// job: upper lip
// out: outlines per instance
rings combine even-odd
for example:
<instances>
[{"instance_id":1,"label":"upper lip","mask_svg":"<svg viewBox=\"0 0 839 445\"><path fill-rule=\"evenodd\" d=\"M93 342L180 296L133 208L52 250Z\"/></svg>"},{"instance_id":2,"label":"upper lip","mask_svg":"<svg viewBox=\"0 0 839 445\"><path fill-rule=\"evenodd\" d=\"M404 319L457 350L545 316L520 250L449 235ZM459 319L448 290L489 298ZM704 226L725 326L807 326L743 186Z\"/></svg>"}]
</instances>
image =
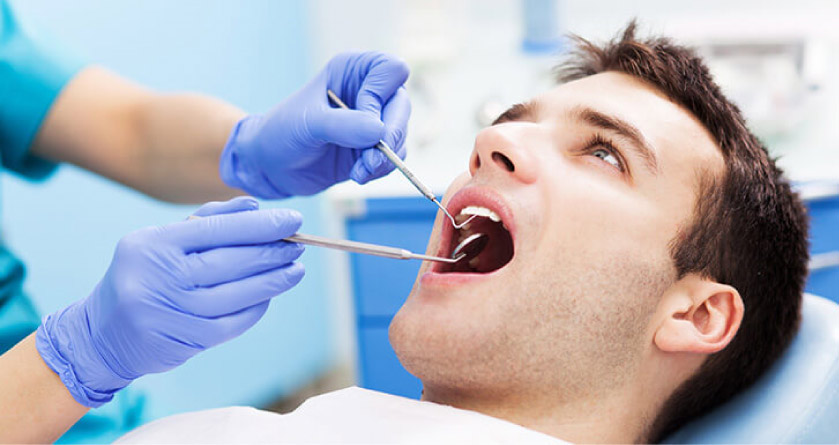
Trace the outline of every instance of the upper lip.
<instances>
[{"instance_id":1,"label":"upper lip","mask_svg":"<svg viewBox=\"0 0 839 445\"><path fill-rule=\"evenodd\" d=\"M503 197L491 188L476 186L467 186L454 194L449 201L446 208L455 217L460 214L461 210L468 206L477 206L484 207L493 211L500 217L501 221L509 232L514 244L516 240L516 226L513 214ZM448 219L444 219L437 255L447 257L451 252L451 241L454 234L454 228ZM433 270L438 271L442 263L436 263Z\"/></svg>"}]
</instances>

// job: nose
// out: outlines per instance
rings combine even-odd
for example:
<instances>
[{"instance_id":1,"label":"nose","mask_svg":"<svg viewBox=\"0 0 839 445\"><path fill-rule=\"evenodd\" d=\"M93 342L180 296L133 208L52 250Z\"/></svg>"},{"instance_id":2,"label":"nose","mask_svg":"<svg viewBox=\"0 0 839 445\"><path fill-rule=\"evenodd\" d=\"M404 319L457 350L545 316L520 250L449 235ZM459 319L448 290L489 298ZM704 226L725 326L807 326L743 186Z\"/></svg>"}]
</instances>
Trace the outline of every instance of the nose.
<instances>
[{"instance_id":1,"label":"nose","mask_svg":"<svg viewBox=\"0 0 839 445\"><path fill-rule=\"evenodd\" d=\"M535 182L538 176L538 163L531 151L526 146L527 135L526 130L522 125L514 124L503 124L485 128L477 135L469 166L471 175L475 177L479 172L483 175L500 175L527 184Z\"/></svg>"}]
</instances>

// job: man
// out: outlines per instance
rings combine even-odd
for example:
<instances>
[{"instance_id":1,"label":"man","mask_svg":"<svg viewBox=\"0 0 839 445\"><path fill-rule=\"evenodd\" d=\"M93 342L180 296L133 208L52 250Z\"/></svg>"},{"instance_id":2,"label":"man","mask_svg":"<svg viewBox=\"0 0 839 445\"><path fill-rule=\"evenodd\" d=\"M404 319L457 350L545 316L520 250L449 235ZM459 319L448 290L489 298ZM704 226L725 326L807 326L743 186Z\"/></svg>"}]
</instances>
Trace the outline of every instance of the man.
<instances>
[{"instance_id":1,"label":"man","mask_svg":"<svg viewBox=\"0 0 839 445\"><path fill-rule=\"evenodd\" d=\"M461 239L473 233L488 233L490 241L477 257L456 266L424 264L412 292L390 326L391 342L405 367L424 382L423 401L413 401L354 388L316 397L288 416L235 408L183 415L157 421L126 436L124 441L306 441L335 442L475 440L510 442L549 442L554 438L574 442L654 442L747 387L782 353L796 332L807 260L806 218L800 202L756 138L748 131L737 108L725 99L696 54L665 39L638 40L632 23L618 39L602 47L584 41L559 72L564 84L506 112L477 136L467 174L454 181L444 200L451 213L484 215L458 232L438 215L427 253L446 256Z\"/></svg>"},{"instance_id":2,"label":"man","mask_svg":"<svg viewBox=\"0 0 839 445\"><path fill-rule=\"evenodd\" d=\"M807 261L806 218L801 204L758 140L748 131L738 109L724 97L697 55L664 39L636 40L634 22L619 39L601 48L581 39L578 50L558 72L564 84L524 104L511 108L477 136L467 178L457 181L448 192L447 208L455 214L468 205L493 209L510 234L490 222L457 234L439 220L429 245L431 253L446 256L459 239L473 232L493 233L495 238L471 267L425 264L411 294L390 325L390 340L404 367L423 381L425 400L477 411L573 442L654 442L748 386L782 353L796 332Z\"/></svg>"}]
</instances>

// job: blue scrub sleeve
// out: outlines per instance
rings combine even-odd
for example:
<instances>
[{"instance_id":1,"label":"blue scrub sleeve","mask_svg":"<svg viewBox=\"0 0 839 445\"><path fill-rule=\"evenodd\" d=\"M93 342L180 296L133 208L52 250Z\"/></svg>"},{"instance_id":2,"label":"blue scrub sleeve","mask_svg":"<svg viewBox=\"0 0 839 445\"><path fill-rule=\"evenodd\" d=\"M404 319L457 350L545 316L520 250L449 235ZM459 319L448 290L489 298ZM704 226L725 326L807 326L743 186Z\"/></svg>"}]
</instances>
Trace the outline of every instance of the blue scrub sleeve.
<instances>
[{"instance_id":1,"label":"blue scrub sleeve","mask_svg":"<svg viewBox=\"0 0 839 445\"><path fill-rule=\"evenodd\" d=\"M51 105L63 87L83 65L79 60L74 60L35 42L26 35L15 18L12 9L5 0L0 0L0 162L4 168L34 180L46 178L57 167L54 163L30 154L28 149Z\"/></svg>"}]
</instances>

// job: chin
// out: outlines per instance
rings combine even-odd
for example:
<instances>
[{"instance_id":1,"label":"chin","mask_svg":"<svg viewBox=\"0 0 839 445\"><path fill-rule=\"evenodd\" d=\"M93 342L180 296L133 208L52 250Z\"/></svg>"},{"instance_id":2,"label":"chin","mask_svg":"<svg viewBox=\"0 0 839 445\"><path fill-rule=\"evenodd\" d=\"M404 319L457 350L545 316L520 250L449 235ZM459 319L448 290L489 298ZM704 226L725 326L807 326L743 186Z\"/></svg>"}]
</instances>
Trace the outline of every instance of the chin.
<instances>
[{"instance_id":1,"label":"chin","mask_svg":"<svg viewBox=\"0 0 839 445\"><path fill-rule=\"evenodd\" d=\"M485 376L497 371L500 362L510 357L510 336L504 334L504 306L494 303L488 304L485 296L472 293L447 292L445 296L436 295L435 291L419 286L394 317L389 328L390 342L400 361L407 371L427 383L432 382L441 383L459 381L465 377Z\"/></svg>"},{"instance_id":2,"label":"chin","mask_svg":"<svg viewBox=\"0 0 839 445\"><path fill-rule=\"evenodd\" d=\"M462 379L464 375L486 375L492 367L498 365L498 354L507 348L499 344L505 336L502 332L509 292L521 278L519 259L516 255L517 239L517 225L512 207L503 195L491 188L466 185L451 196L445 207L461 222L477 214L471 223L458 230L446 218L438 217L427 250L428 254L449 258L459 242L474 233L488 234L489 240L483 250L475 257L454 265L443 263L424 263L420 270L415 286L401 309L394 317L389 330L390 341L404 367L412 374L426 382L445 382Z\"/></svg>"}]
</instances>

